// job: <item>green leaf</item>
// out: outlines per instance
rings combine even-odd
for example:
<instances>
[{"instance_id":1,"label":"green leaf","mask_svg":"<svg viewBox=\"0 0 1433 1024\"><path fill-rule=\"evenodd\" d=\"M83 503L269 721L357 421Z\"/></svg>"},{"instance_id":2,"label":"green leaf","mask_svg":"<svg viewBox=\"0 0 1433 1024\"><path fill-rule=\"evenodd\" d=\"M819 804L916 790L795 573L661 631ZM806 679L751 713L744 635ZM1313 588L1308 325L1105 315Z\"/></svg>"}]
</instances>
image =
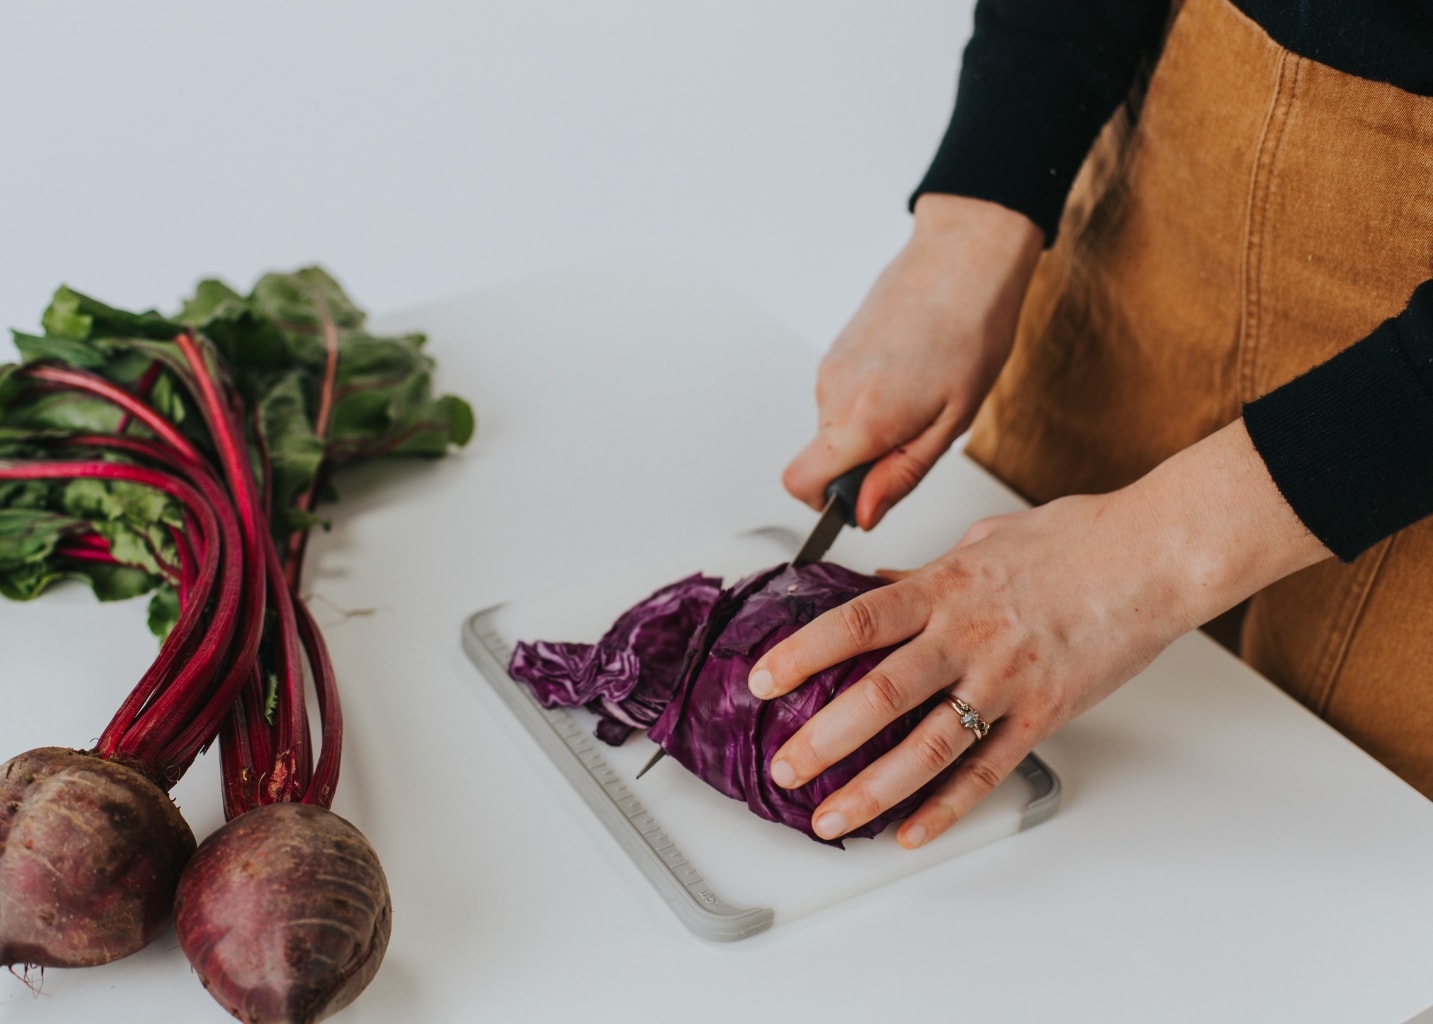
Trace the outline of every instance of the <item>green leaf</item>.
<instances>
[{"instance_id":1,"label":"green leaf","mask_svg":"<svg viewBox=\"0 0 1433 1024\"><path fill-rule=\"evenodd\" d=\"M107 336L149 338L173 338L181 329L181 325L152 311L134 313L118 309L63 285L56 292L41 321L47 334L63 336L72 339L87 339L93 336Z\"/></svg>"},{"instance_id":2,"label":"green leaf","mask_svg":"<svg viewBox=\"0 0 1433 1024\"><path fill-rule=\"evenodd\" d=\"M287 508L276 513L272 520L272 531L276 538L285 538L298 531L320 528L326 531L332 527L332 520L311 512L303 512L294 508ZM327 499L332 492L321 488L318 497Z\"/></svg>"},{"instance_id":3,"label":"green leaf","mask_svg":"<svg viewBox=\"0 0 1433 1024\"><path fill-rule=\"evenodd\" d=\"M394 425L392 396L387 392L379 390L368 390L351 392L343 396L334 404L329 431L330 438L337 440L364 440L380 438L389 433Z\"/></svg>"},{"instance_id":4,"label":"green leaf","mask_svg":"<svg viewBox=\"0 0 1433 1024\"><path fill-rule=\"evenodd\" d=\"M165 557L166 562L173 563L177 556L171 539L158 529L139 529L119 522L100 522L93 524L94 531L104 538L109 544L111 555L120 562L128 566L144 570L148 574L159 578L165 572L156 557L156 552Z\"/></svg>"},{"instance_id":5,"label":"green leaf","mask_svg":"<svg viewBox=\"0 0 1433 1024\"><path fill-rule=\"evenodd\" d=\"M0 480L0 512L15 510L28 515L30 510L50 510L58 507L59 503L56 497L64 482L37 480Z\"/></svg>"},{"instance_id":6,"label":"green leaf","mask_svg":"<svg viewBox=\"0 0 1433 1024\"><path fill-rule=\"evenodd\" d=\"M174 424L182 427L189 418L188 404L191 400L182 387L171 374L161 374L155 381L148 395L149 404L153 406L158 413Z\"/></svg>"},{"instance_id":7,"label":"green leaf","mask_svg":"<svg viewBox=\"0 0 1433 1024\"><path fill-rule=\"evenodd\" d=\"M146 389L142 396L162 415L182 427L189 418L190 399L174 372L185 372L177 347L169 340L106 338L82 340L57 336L16 335L16 342L27 362L42 360L83 368L137 393L142 380ZM0 368L0 421L6 428L66 432L113 433L125 419L123 412L107 400L72 390L56 392L36 387L17 372L25 367L9 365ZM203 433L190 430L191 437L203 446ZM148 429L131 424L130 432L146 434ZM152 376L156 362L168 371Z\"/></svg>"},{"instance_id":8,"label":"green leaf","mask_svg":"<svg viewBox=\"0 0 1433 1024\"><path fill-rule=\"evenodd\" d=\"M448 445L465 446L476 433L477 419L471 405L459 397L450 395L439 398L430 408L431 413L428 419L441 422L447 435Z\"/></svg>"},{"instance_id":9,"label":"green leaf","mask_svg":"<svg viewBox=\"0 0 1433 1024\"><path fill-rule=\"evenodd\" d=\"M31 600L39 596L50 586L64 578L64 574L44 562L37 562L0 570L0 594L9 599L23 601Z\"/></svg>"},{"instance_id":10,"label":"green leaf","mask_svg":"<svg viewBox=\"0 0 1433 1024\"><path fill-rule=\"evenodd\" d=\"M250 302L219 282L204 282L211 286L207 295L198 296L187 305L183 314L185 321L215 344L246 401L253 402L261 392L264 375L291 369L294 361L283 331L270 320L257 313Z\"/></svg>"},{"instance_id":11,"label":"green leaf","mask_svg":"<svg viewBox=\"0 0 1433 1024\"><path fill-rule=\"evenodd\" d=\"M264 275L256 284L250 298L256 312L283 326L302 325L312 327L330 321L340 329L361 327L366 319L364 312L350 300L336 280L320 267L312 266L289 273L272 273Z\"/></svg>"},{"instance_id":12,"label":"green leaf","mask_svg":"<svg viewBox=\"0 0 1433 1024\"><path fill-rule=\"evenodd\" d=\"M66 286L61 286L55 293L49 306L42 316L42 325L47 333L75 338L88 338L93 325L93 317L83 312L81 308L81 296Z\"/></svg>"},{"instance_id":13,"label":"green leaf","mask_svg":"<svg viewBox=\"0 0 1433 1024\"><path fill-rule=\"evenodd\" d=\"M225 283L217 279L209 278L200 281L196 286L195 293L184 305L178 317L187 324L201 324L217 315L226 315L222 312L233 306L247 308L246 299Z\"/></svg>"},{"instance_id":14,"label":"green leaf","mask_svg":"<svg viewBox=\"0 0 1433 1024\"><path fill-rule=\"evenodd\" d=\"M128 599L149 592L162 581L137 568L95 562L76 567L73 574L87 578L97 597L102 601L115 601Z\"/></svg>"},{"instance_id":15,"label":"green leaf","mask_svg":"<svg viewBox=\"0 0 1433 1024\"><path fill-rule=\"evenodd\" d=\"M338 374L339 385L344 389L377 388L394 388L408 385L419 376L425 388L430 382L432 361L419 350L425 336L418 334L389 337L379 337L357 332L343 335Z\"/></svg>"},{"instance_id":16,"label":"green leaf","mask_svg":"<svg viewBox=\"0 0 1433 1024\"><path fill-rule=\"evenodd\" d=\"M0 507L0 572L10 571L20 566L41 563L50 557L56 545L66 536L84 529L88 525L83 518L35 508Z\"/></svg>"},{"instance_id":17,"label":"green leaf","mask_svg":"<svg viewBox=\"0 0 1433 1024\"><path fill-rule=\"evenodd\" d=\"M69 337L57 333L38 336L12 330L13 340L24 361L52 360L80 368L96 370L105 366L110 356L109 347L101 343Z\"/></svg>"},{"instance_id":18,"label":"green leaf","mask_svg":"<svg viewBox=\"0 0 1433 1024\"><path fill-rule=\"evenodd\" d=\"M147 624L150 632L163 641L177 622L180 610L177 594L172 587L165 585L157 588L151 598L147 611Z\"/></svg>"},{"instance_id":19,"label":"green leaf","mask_svg":"<svg viewBox=\"0 0 1433 1024\"><path fill-rule=\"evenodd\" d=\"M23 391L13 396L0 396L0 416L7 427L35 432L54 431L69 433L114 433L122 420L124 414L115 406L102 398L66 391Z\"/></svg>"},{"instance_id":20,"label":"green leaf","mask_svg":"<svg viewBox=\"0 0 1433 1024\"><path fill-rule=\"evenodd\" d=\"M62 498L65 510L73 514L91 519L124 522L139 528L162 524L183 526L183 518L176 504L167 494L152 487L127 481L82 478L70 481L66 486Z\"/></svg>"},{"instance_id":21,"label":"green leaf","mask_svg":"<svg viewBox=\"0 0 1433 1024\"><path fill-rule=\"evenodd\" d=\"M258 407L258 419L265 438L270 460L272 507L276 510L288 510L302 494L312 486L323 462L324 446L314 433L302 387L302 375L296 372L284 375L263 397ZM276 521L275 538L281 540L291 531L287 523L281 531Z\"/></svg>"},{"instance_id":22,"label":"green leaf","mask_svg":"<svg viewBox=\"0 0 1433 1024\"><path fill-rule=\"evenodd\" d=\"M265 679L264 715L266 722L270 725L274 725L274 717L278 704L278 676L270 672Z\"/></svg>"}]
</instances>

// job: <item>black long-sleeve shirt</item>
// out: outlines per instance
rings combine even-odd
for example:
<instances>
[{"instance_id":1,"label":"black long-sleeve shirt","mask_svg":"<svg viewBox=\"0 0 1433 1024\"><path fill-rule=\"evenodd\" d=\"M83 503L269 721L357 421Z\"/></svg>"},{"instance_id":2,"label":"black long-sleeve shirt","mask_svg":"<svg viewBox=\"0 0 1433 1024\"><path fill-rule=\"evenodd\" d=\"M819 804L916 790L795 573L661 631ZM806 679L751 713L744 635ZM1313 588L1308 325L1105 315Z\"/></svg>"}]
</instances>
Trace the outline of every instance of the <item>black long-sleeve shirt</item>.
<instances>
[{"instance_id":1,"label":"black long-sleeve shirt","mask_svg":"<svg viewBox=\"0 0 1433 1024\"><path fill-rule=\"evenodd\" d=\"M1169 0L978 0L973 34L965 50L954 114L936 156L917 191L965 195L997 202L1030 217L1052 242L1072 180L1101 127L1128 93L1138 72L1157 52L1169 14ZM1245 425L1280 490L1309 529L1339 557L1348 560L1384 537L1433 512L1433 286L1433 279L1417 288L1407 306L1339 356L1245 407ZM1276 41L1294 52L1359 77L1381 81L1418 95L1433 96L1433 3L1390 0L1231 0Z\"/></svg>"}]
</instances>

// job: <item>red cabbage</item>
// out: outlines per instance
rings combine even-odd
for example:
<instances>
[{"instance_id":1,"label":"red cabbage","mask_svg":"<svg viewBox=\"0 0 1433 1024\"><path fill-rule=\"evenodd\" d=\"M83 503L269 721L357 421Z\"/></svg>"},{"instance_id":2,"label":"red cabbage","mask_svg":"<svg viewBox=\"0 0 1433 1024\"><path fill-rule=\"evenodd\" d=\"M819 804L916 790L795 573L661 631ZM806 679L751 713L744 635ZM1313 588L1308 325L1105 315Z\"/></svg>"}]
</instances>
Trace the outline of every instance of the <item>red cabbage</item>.
<instances>
[{"instance_id":1,"label":"red cabbage","mask_svg":"<svg viewBox=\"0 0 1433 1024\"><path fill-rule=\"evenodd\" d=\"M696 574L661 588L623 614L596 644L539 641L518 643L509 664L509 675L528 684L542 706L585 706L599 716L596 736L612 745L620 745L637 729L652 725L670 700L683 665L689 639L707 616L721 589L721 579Z\"/></svg>"},{"instance_id":2,"label":"red cabbage","mask_svg":"<svg viewBox=\"0 0 1433 1024\"><path fill-rule=\"evenodd\" d=\"M821 613L886 582L831 563L816 563L799 567L781 566L747 578L722 594L694 644L694 650L674 698L648 733L666 752L720 792L745 803L758 816L790 826L824 843L812 830L811 817L817 805L903 739L931 708L925 704L898 718L854 752L805 785L789 791L774 784L769 775L770 758L811 716L882 661L892 648L868 652L816 674L791 693L769 701L752 697L747 685L748 673L761 655ZM910 814L933 786L934 782L876 818L848 833L848 837L874 837L890 824Z\"/></svg>"},{"instance_id":3,"label":"red cabbage","mask_svg":"<svg viewBox=\"0 0 1433 1024\"><path fill-rule=\"evenodd\" d=\"M806 785L789 791L775 785L769 777L770 758L813 714L884 659L890 648L869 652L820 672L790 694L766 702L751 696L746 681L751 668L761 655L814 617L886 582L829 562L798 566L781 565L747 577L724 591L714 578L696 575L665 587L624 614L598 644L519 643L508 671L529 684L545 707L586 705L603 716L597 734L619 735L618 744L637 726L650 725L649 735L672 757L721 793L746 803L757 816L789 826L823 843L811 827L812 811L826 798L903 739L930 709L935 699L903 715L846 758ZM872 837L910 813L936 784L939 778L883 814L848 833L848 837Z\"/></svg>"}]
</instances>

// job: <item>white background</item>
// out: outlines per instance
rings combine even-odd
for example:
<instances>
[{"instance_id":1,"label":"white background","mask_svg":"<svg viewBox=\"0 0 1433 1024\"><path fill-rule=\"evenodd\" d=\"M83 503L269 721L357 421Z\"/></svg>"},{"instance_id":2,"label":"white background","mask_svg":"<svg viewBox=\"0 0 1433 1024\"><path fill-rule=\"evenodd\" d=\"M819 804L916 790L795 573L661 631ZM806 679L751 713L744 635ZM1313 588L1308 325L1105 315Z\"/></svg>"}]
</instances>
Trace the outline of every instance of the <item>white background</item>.
<instances>
[{"instance_id":1,"label":"white background","mask_svg":"<svg viewBox=\"0 0 1433 1024\"><path fill-rule=\"evenodd\" d=\"M244 291L261 271L320 261L371 311L389 311L542 269L634 247L681 251L755 300L811 344L824 349L909 229L905 205L944 132L972 0L702 0L678 3L643 0L407 3L345 2L5 2L0 24L0 328L31 329L60 281L118 305L171 308L199 276L218 275Z\"/></svg>"}]
</instances>

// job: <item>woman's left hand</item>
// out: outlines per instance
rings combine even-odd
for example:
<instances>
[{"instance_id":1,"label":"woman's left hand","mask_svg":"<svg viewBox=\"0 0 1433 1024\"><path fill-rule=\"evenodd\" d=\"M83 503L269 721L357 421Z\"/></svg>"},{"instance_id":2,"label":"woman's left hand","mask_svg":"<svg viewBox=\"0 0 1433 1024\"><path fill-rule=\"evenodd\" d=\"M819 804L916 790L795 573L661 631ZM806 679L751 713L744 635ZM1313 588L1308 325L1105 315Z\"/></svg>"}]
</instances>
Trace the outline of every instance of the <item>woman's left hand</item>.
<instances>
[{"instance_id":1,"label":"woman's left hand","mask_svg":"<svg viewBox=\"0 0 1433 1024\"><path fill-rule=\"evenodd\" d=\"M1039 742L1136 674L1175 638L1288 572L1328 556L1279 495L1238 421L1161 466L1134 485L1107 495L1069 497L1032 509L981 521L945 556L826 613L768 652L753 668L749 685L758 698L790 692L813 673L865 651L902 643L880 665L811 718L772 758L771 779L785 788L802 785L841 759L898 716L942 693L954 693L991 726L980 741L949 701L938 704L900 744L819 805L812 826L824 838L836 838L896 804L961 758L960 764L897 832L902 846L916 847L946 830L999 784Z\"/></svg>"}]
</instances>

